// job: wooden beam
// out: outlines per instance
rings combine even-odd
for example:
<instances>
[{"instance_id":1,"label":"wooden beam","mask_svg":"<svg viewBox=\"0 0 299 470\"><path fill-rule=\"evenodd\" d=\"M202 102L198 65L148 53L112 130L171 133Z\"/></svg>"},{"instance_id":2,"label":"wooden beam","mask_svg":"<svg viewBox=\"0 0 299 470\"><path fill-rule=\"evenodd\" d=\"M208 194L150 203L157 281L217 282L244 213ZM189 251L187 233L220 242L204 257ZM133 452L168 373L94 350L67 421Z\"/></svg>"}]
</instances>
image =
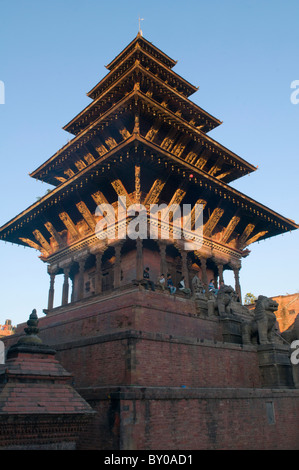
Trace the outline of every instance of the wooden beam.
<instances>
[{"instance_id":1,"label":"wooden beam","mask_svg":"<svg viewBox=\"0 0 299 470\"><path fill-rule=\"evenodd\" d=\"M146 139L150 141L153 141L160 129L162 125L162 122L157 120L155 120L153 124L145 136L145 140Z\"/></svg>"},{"instance_id":2,"label":"wooden beam","mask_svg":"<svg viewBox=\"0 0 299 470\"><path fill-rule=\"evenodd\" d=\"M211 237L214 230L217 224L221 218L224 212L224 209L219 208L215 208L209 219L206 223L203 229L204 236Z\"/></svg>"},{"instance_id":3,"label":"wooden beam","mask_svg":"<svg viewBox=\"0 0 299 470\"><path fill-rule=\"evenodd\" d=\"M79 238L79 234L77 230L75 225L68 214L65 212L63 212L59 214L59 216L60 218L69 232L73 239L77 239Z\"/></svg>"},{"instance_id":4,"label":"wooden beam","mask_svg":"<svg viewBox=\"0 0 299 470\"><path fill-rule=\"evenodd\" d=\"M74 162L74 163L78 170L80 171L86 168L87 164L81 159Z\"/></svg>"},{"instance_id":5,"label":"wooden beam","mask_svg":"<svg viewBox=\"0 0 299 470\"><path fill-rule=\"evenodd\" d=\"M94 136L92 139L92 145L95 149L99 156L102 156L107 153L108 149L107 148L104 144L103 141L98 137L100 136Z\"/></svg>"},{"instance_id":6,"label":"wooden beam","mask_svg":"<svg viewBox=\"0 0 299 470\"><path fill-rule=\"evenodd\" d=\"M168 205L169 206L173 204L180 204L185 196L186 195L186 191L182 186L176 190L171 199L171 200Z\"/></svg>"},{"instance_id":7,"label":"wooden beam","mask_svg":"<svg viewBox=\"0 0 299 470\"><path fill-rule=\"evenodd\" d=\"M132 202L128 193L120 179L115 179L115 180L111 182L111 184L113 187L118 196L121 196L126 197L126 205L127 207L132 204Z\"/></svg>"},{"instance_id":8,"label":"wooden beam","mask_svg":"<svg viewBox=\"0 0 299 470\"><path fill-rule=\"evenodd\" d=\"M117 142L115 140L106 130L103 130L101 133L101 139L102 137L105 143L105 146L110 150L117 146Z\"/></svg>"},{"instance_id":9,"label":"wooden beam","mask_svg":"<svg viewBox=\"0 0 299 470\"><path fill-rule=\"evenodd\" d=\"M29 246L39 251L42 251L42 246L41 246L30 239L21 237L19 239L25 243Z\"/></svg>"},{"instance_id":10,"label":"wooden beam","mask_svg":"<svg viewBox=\"0 0 299 470\"><path fill-rule=\"evenodd\" d=\"M248 224L244 230L242 234L239 239L239 248L242 249L244 248L245 244L250 234L251 234L255 227L255 224Z\"/></svg>"},{"instance_id":11,"label":"wooden beam","mask_svg":"<svg viewBox=\"0 0 299 470\"><path fill-rule=\"evenodd\" d=\"M75 174L75 172L71 169L70 168L66 170L65 169L64 174L65 174L69 177L67 178L70 178L74 176Z\"/></svg>"},{"instance_id":12,"label":"wooden beam","mask_svg":"<svg viewBox=\"0 0 299 470\"><path fill-rule=\"evenodd\" d=\"M188 217L185 222L186 227L188 227L190 223L191 230L193 229L196 223L198 218L201 214L198 210L196 214L197 218L195 218L196 205L202 204L201 205L203 206L202 211L206 207L207 201L206 201L202 199L198 199L196 203L192 209Z\"/></svg>"},{"instance_id":13,"label":"wooden beam","mask_svg":"<svg viewBox=\"0 0 299 470\"><path fill-rule=\"evenodd\" d=\"M202 149L197 151L197 147L191 151L187 155L185 160L189 163L193 164L195 166L200 169L203 169L207 162L209 157L208 151L206 149Z\"/></svg>"},{"instance_id":14,"label":"wooden beam","mask_svg":"<svg viewBox=\"0 0 299 470\"><path fill-rule=\"evenodd\" d=\"M222 157L219 157L215 163L208 172L211 176L215 176L216 173L220 171L222 166L224 162L224 161Z\"/></svg>"},{"instance_id":15,"label":"wooden beam","mask_svg":"<svg viewBox=\"0 0 299 470\"><path fill-rule=\"evenodd\" d=\"M94 192L96 193L91 194L91 196L96 204L96 205L107 204L109 203L101 191Z\"/></svg>"},{"instance_id":16,"label":"wooden beam","mask_svg":"<svg viewBox=\"0 0 299 470\"><path fill-rule=\"evenodd\" d=\"M116 127L118 131L124 140L130 137L131 135L131 134L128 130L124 124L119 117L118 119L113 122L113 123Z\"/></svg>"},{"instance_id":17,"label":"wooden beam","mask_svg":"<svg viewBox=\"0 0 299 470\"><path fill-rule=\"evenodd\" d=\"M231 169L227 171L215 176L218 180L221 180L227 176L231 175L235 170L236 169Z\"/></svg>"},{"instance_id":18,"label":"wooden beam","mask_svg":"<svg viewBox=\"0 0 299 470\"><path fill-rule=\"evenodd\" d=\"M87 164L92 164L95 160L95 158L90 152L88 153L84 156L85 161L86 159Z\"/></svg>"},{"instance_id":19,"label":"wooden beam","mask_svg":"<svg viewBox=\"0 0 299 470\"><path fill-rule=\"evenodd\" d=\"M174 143L176 137L178 133L177 129L173 128L172 127L166 136L163 140L160 146L165 150L170 151L170 150Z\"/></svg>"},{"instance_id":20,"label":"wooden beam","mask_svg":"<svg viewBox=\"0 0 299 470\"><path fill-rule=\"evenodd\" d=\"M44 224L46 228L55 240L60 248L61 247L64 245L64 244L62 239L60 235L56 230L52 224L52 223L48 221Z\"/></svg>"},{"instance_id":21,"label":"wooden beam","mask_svg":"<svg viewBox=\"0 0 299 470\"><path fill-rule=\"evenodd\" d=\"M33 234L36 239L46 252L50 254L52 250L50 245L46 240L39 230L35 230L34 229Z\"/></svg>"},{"instance_id":22,"label":"wooden beam","mask_svg":"<svg viewBox=\"0 0 299 470\"><path fill-rule=\"evenodd\" d=\"M204 153L194 162L194 165L198 168L202 170L205 166L209 158L209 156L206 152L202 152Z\"/></svg>"},{"instance_id":23,"label":"wooden beam","mask_svg":"<svg viewBox=\"0 0 299 470\"><path fill-rule=\"evenodd\" d=\"M159 197L165 185L165 181L160 178L159 178L154 181L154 182L149 192L144 201L144 205L147 206L151 204L157 204L159 199Z\"/></svg>"},{"instance_id":24,"label":"wooden beam","mask_svg":"<svg viewBox=\"0 0 299 470\"><path fill-rule=\"evenodd\" d=\"M101 191L94 192L96 193L91 194L91 196L98 207L99 206L103 204L109 204L108 201ZM108 219L108 225L111 221L111 223L115 220L112 218L110 218L108 212L106 215L106 219Z\"/></svg>"},{"instance_id":25,"label":"wooden beam","mask_svg":"<svg viewBox=\"0 0 299 470\"><path fill-rule=\"evenodd\" d=\"M240 221L240 217L239 217L235 215L235 217L234 215L225 229L221 239L220 241L223 243L227 243L233 232Z\"/></svg>"},{"instance_id":26,"label":"wooden beam","mask_svg":"<svg viewBox=\"0 0 299 470\"><path fill-rule=\"evenodd\" d=\"M189 141L189 137L184 135L179 139L179 140L174 146L172 150L172 154L173 152L176 156L180 157L185 149Z\"/></svg>"},{"instance_id":27,"label":"wooden beam","mask_svg":"<svg viewBox=\"0 0 299 470\"><path fill-rule=\"evenodd\" d=\"M267 231L262 231L258 233L257 234L246 241L244 245L247 246L253 243L269 232Z\"/></svg>"},{"instance_id":28,"label":"wooden beam","mask_svg":"<svg viewBox=\"0 0 299 470\"><path fill-rule=\"evenodd\" d=\"M95 229L96 223L94 216L91 213L86 205L83 201L80 201L80 202L76 204L76 206L79 211L82 215L87 224L92 231L96 230Z\"/></svg>"}]
</instances>

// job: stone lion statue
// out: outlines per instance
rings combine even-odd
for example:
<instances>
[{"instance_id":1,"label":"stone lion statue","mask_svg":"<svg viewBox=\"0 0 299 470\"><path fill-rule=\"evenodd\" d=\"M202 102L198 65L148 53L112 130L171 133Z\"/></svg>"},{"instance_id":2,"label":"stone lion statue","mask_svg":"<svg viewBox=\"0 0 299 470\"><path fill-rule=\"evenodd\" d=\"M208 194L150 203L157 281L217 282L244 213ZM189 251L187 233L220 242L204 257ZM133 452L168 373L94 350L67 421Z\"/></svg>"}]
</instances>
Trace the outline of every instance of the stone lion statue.
<instances>
[{"instance_id":1,"label":"stone lion statue","mask_svg":"<svg viewBox=\"0 0 299 470\"><path fill-rule=\"evenodd\" d=\"M265 296L261 295L257 298L256 306L254 312L254 317L252 321L242 323L242 332L243 344L250 344L256 341L259 344L267 344L273 342L275 333L276 317L274 313L278 308L278 303L275 301Z\"/></svg>"},{"instance_id":2,"label":"stone lion statue","mask_svg":"<svg viewBox=\"0 0 299 470\"><path fill-rule=\"evenodd\" d=\"M200 279L196 273L193 278L191 283L193 296L196 298L199 298L204 297L204 288Z\"/></svg>"},{"instance_id":3,"label":"stone lion statue","mask_svg":"<svg viewBox=\"0 0 299 470\"><path fill-rule=\"evenodd\" d=\"M226 285L222 285L219 290L217 296L217 303L218 313L220 317L224 317L231 316L232 312L231 305L235 298L235 293L234 289L230 286Z\"/></svg>"}]
</instances>

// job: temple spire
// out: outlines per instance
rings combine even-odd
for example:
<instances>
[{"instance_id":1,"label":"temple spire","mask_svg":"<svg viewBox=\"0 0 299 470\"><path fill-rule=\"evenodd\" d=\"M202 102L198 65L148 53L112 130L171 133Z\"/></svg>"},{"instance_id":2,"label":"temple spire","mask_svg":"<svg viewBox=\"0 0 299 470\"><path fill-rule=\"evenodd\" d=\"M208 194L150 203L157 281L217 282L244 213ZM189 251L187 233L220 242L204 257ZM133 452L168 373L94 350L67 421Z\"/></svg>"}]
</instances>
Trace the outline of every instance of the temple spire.
<instances>
[{"instance_id":1,"label":"temple spire","mask_svg":"<svg viewBox=\"0 0 299 470\"><path fill-rule=\"evenodd\" d=\"M138 35L143 36L143 34L141 28L141 21L145 20L139 16L139 20L138 18L139 22L139 26Z\"/></svg>"}]
</instances>

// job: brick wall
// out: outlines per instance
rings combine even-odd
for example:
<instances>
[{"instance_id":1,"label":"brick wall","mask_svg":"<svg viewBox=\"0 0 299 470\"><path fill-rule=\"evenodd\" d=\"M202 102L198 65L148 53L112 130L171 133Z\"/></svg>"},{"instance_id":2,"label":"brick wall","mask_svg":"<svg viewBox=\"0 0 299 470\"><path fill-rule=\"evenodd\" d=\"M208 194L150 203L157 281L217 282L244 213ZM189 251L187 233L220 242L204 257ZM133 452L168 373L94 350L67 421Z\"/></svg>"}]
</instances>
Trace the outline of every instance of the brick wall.
<instances>
[{"instance_id":1,"label":"brick wall","mask_svg":"<svg viewBox=\"0 0 299 470\"><path fill-rule=\"evenodd\" d=\"M192 387L261 387L261 382L256 352L254 348L235 345L226 345L209 341L185 340L160 334L141 333L134 331L108 335L101 337L69 343L65 345L56 345L57 356L67 370L75 375L75 383L77 387L117 385L172 386L186 385Z\"/></svg>"},{"instance_id":2,"label":"brick wall","mask_svg":"<svg viewBox=\"0 0 299 470\"><path fill-rule=\"evenodd\" d=\"M163 390L158 399L136 400L125 399L121 400L120 442L122 447L128 449L136 448L161 450L166 449L208 449L244 450L265 449L299 449L299 433L297 419L299 411L299 397L297 391L293 397L292 393L270 394L260 390L254 392L245 390L236 390L228 392L221 390L200 390L196 392L192 391L174 392L170 400L165 399ZM269 407L273 409L274 419L270 416Z\"/></svg>"},{"instance_id":3,"label":"brick wall","mask_svg":"<svg viewBox=\"0 0 299 470\"><path fill-rule=\"evenodd\" d=\"M74 375L74 385L84 399L98 412L94 421L80 441L82 449L264 449L299 449L299 436L297 431L299 390L281 390L263 389L256 347L223 342L221 323L217 317L209 317L196 311L194 302L182 297L175 297L159 292L133 290L119 291L100 297L55 309L50 315L39 320L40 336L46 344L53 345L57 352L57 358L66 369Z\"/></svg>"},{"instance_id":4,"label":"brick wall","mask_svg":"<svg viewBox=\"0 0 299 470\"><path fill-rule=\"evenodd\" d=\"M296 317L299 313L299 295L297 292L296 294L286 295L282 295L271 298L276 301L277 301L278 305L278 309L276 313L276 317L278 322L280 331L284 331L290 327L294 322Z\"/></svg>"}]
</instances>

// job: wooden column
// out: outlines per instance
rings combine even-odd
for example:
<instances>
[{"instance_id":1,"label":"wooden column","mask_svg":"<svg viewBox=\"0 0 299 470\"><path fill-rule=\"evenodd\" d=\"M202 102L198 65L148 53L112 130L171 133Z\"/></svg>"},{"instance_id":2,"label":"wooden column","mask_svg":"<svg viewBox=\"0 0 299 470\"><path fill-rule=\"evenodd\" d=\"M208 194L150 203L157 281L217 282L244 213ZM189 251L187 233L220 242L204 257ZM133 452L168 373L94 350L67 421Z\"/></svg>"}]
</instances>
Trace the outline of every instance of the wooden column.
<instances>
[{"instance_id":1,"label":"wooden column","mask_svg":"<svg viewBox=\"0 0 299 470\"><path fill-rule=\"evenodd\" d=\"M242 303L241 290L241 288L239 278L239 273L241 268L239 267L233 267L233 269L235 280L235 291L238 296L240 303Z\"/></svg>"},{"instance_id":2,"label":"wooden column","mask_svg":"<svg viewBox=\"0 0 299 470\"><path fill-rule=\"evenodd\" d=\"M83 299L84 295L84 274L85 262L85 258L83 258L78 261L79 267L78 283L77 300L79 300Z\"/></svg>"},{"instance_id":3,"label":"wooden column","mask_svg":"<svg viewBox=\"0 0 299 470\"><path fill-rule=\"evenodd\" d=\"M114 247L115 249L115 256L114 275L114 288L119 288L121 283L121 250L122 244L118 244Z\"/></svg>"},{"instance_id":4,"label":"wooden column","mask_svg":"<svg viewBox=\"0 0 299 470\"><path fill-rule=\"evenodd\" d=\"M138 238L136 240L136 278L138 281L143 279L143 250L142 239Z\"/></svg>"},{"instance_id":5,"label":"wooden column","mask_svg":"<svg viewBox=\"0 0 299 470\"><path fill-rule=\"evenodd\" d=\"M69 286L69 277L70 267L66 267L63 269L64 275L64 280L62 292L62 305L66 305L68 304Z\"/></svg>"},{"instance_id":6,"label":"wooden column","mask_svg":"<svg viewBox=\"0 0 299 470\"><path fill-rule=\"evenodd\" d=\"M160 242L159 241L159 246L161 259L160 264L160 270L161 270L160 274L164 273L164 276L167 276L168 266L167 268L166 255L166 243Z\"/></svg>"},{"instance_id":7,"label":"wooden column","mask_svg":"<svg viewBox=\"0 0 299 470\"><path fill-rule=\"evenodd\" d=\"M95 281L95 294L98 294L102 292L102 260L103 252L98 252L95 254L96 258L96 262Z\"/></svg>"},{"instance_id":8,"label":"wooden column","mask_svg":"<svg viewBox=\"0 0 299 470\"><path fill-rule=\"evenodd\" d=\"M208 286L207 271L207 267L206 269L207 262L206 258L200 258L201 267L202 273L202 283L204 287L205 291L205 294L208 298Z\"/></svg>"},{"instance_id":9,"label":"wooden column","mask_svg":"<svg viewBox=\"0 0 299 470\"><path fill-rule=\"evenodd\" d=\"M181 250L180 253L181 253L182 261L182 273L184 277L185 281L185 286L186 288L190 288L189 280L189 276L187 262L187 253L185 250Z\"/></svg>"},{"instance_id":10,"label":"wooden column","mask_svg":"<svg viewBox=\"0 0 299 470\"><path fill-rule=\"evenodd\" d=\"M219 278L219 284L221 284L221 282L224 282L223 273L223 265L219 263L217 263L218 272Z\"/></svg>"},{"instance_id":11,"label":"wooden column","mask_svg":"<svg viewBox=\"0 0 299 470\"><path fill-rule=\"evenodd\" d=\"M49 273L50 277L50 285L48 299L48 310L49 310L53 309L54 301L54 292L55 276L57 276L53 273Z\"/></svg>"}]
</instances>

